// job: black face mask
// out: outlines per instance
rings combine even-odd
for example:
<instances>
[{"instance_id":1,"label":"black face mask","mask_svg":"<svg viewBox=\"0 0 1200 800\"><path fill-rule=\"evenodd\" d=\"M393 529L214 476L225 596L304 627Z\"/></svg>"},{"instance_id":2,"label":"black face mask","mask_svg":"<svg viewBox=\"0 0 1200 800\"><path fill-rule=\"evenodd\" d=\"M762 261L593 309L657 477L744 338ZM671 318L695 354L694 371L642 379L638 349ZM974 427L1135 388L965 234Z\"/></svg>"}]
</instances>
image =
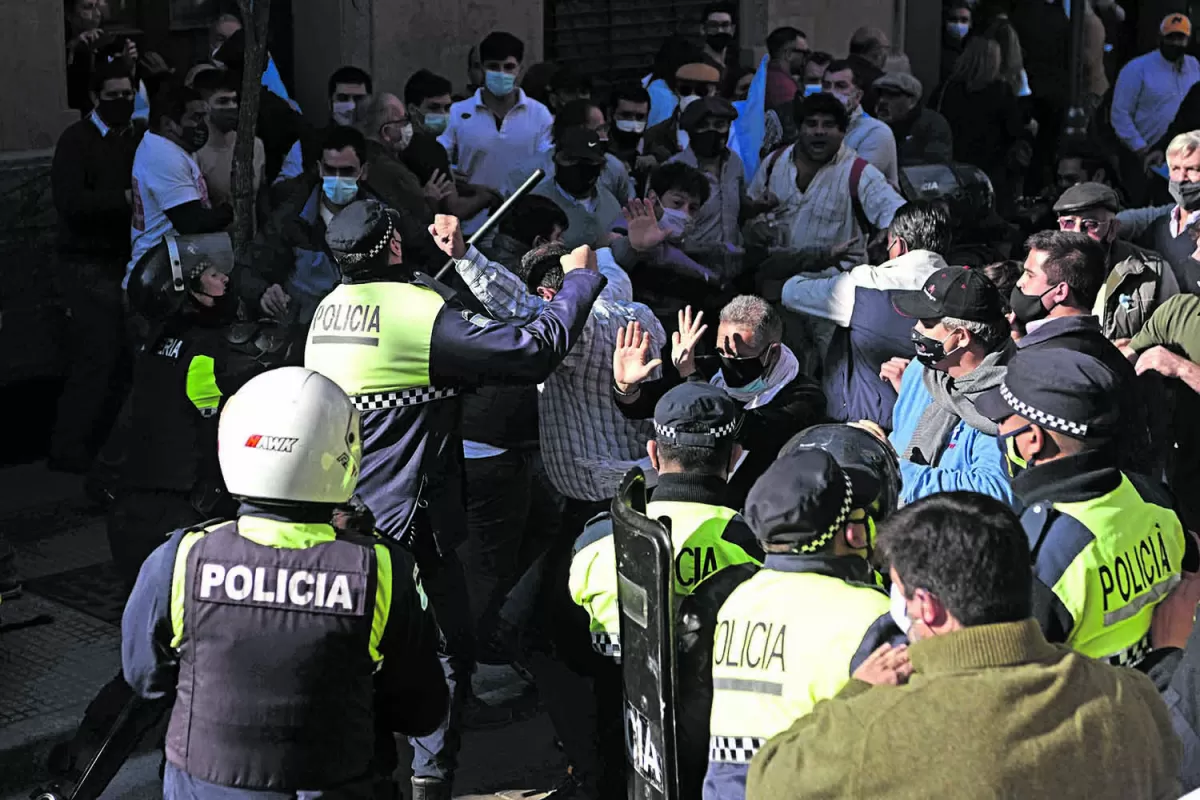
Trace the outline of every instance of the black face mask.
<instances>
[{"instance_id":1,"label":"black face mask","mask_svg":"<svg viewBox=\"0 0 1200 800\"><path fill-rule=\"evenodd\" d=\"M693 134L690 138L690 145L695 154L702 158L714 158L722 154L726 149L725 145L728 138L728 133L721 133L717 131L708 130Z\"/></svg>"},{"instance_id":2,"label":"black face mask","mask_svg":"<svg viewBox=\"0 0 1200 800\"><path fill-rule=\"evenodd\" d=\"M578 198L588 197L593 192L603 169L604 164L597 164L579 163L571 165L564 165L555 163L556 176L554 180L569 194Z\"/></svg>"},{"instance_id":3,"label":"black face mask","mask_svg":"<svg viewBox=\"0 0 1200 800\"><path fill-rule=\"evenodd\" d=\"M733 358L720 354L721 371L727 386L731 388L738 389L747 386L762 376L765 371L765 365L761 357L747 358Z\"/></svg>"},{"instance_id":4,"label":"black face mask","mask_svg":"<svg viewBox=\"0 0 1200 800\"><path fill-rule=\"evenodd\" d=\"M1028 295L1020 291L1015 285L1009 297L1009 304L1016 319L1024 325L1045 318L1051 309L1046 309L1042 303L1042 297L1057 287L1052 287L1039 295Z\"/></svg>"},{"instance_id":5,"label":"black face mask","mask_svg":"<svg viewBox=\"0 0 1200 800\"><path fill-rule=\"evenodd\" d=\"M715 53L720 53L726 49L733 41L733 35L728 33L719 33L706 36L706 43Z\"/></svg>"},{"instance_id":6,"label":"black face mask","mask_svg":"<svg viewBox=\"0 0 1200 800\"><path fill-rule=\"evenodd\" d=\"M181 127L181 134L180 138L183 145L184 149L191 153L194 153L203 148L208 141L209 133L208 126L203 123L185 126Z\"/></svg>"},{"instance_id":7,"label":"black face mask","mask_svg":"<svg viewBox=\"0 0 1200 800\"><path fill-rule=\"evenodd\" d=\"M924 366L932 369L960 347L948 352L945 348L945 340L939 340L928 336L919 332L914 328L911 333L911 339L915 348L915 356L918 362Z\"/></svg>"},{"instance_id":8,"label":"black face mask","mask_svg":"<svg viewBox=\"0 0 1200 800\"><path fill-rule=\"evenodd\" d=\"M1169 193L1178 206L1184 210L1190 212L1200 209L1200 182L1185 182L1169 181Z\"/></svg>"},{"instance_id":9,"label":"black face mask","mask_svg":"<svg viewBox=\"0 0 1200 800\"><path fill-rule=\"evenodd\" d=\"M1178 62L1183 58L1186 52L1186 46L1172 44L1162 43L1159 48L1160 52L1165 59L1170 62Z\"/></svg>"},{"instance_id":10,"label":"black face mask","mask_svg":"<svg viewBox=\"0 0 1200 800\"><path fill-rule=\"evenodd\" d=\"M209 120L215 129L222 133L228 133L237 129L239 113L239 108L222 108L209 111Z\"/></svg>"},{"instance_id":11,"label":"black face mask","mask_svg":"<svg viewBox=\"0 0 1200 800\"><path fill-rule=\"evenodd\" d=\"M134 103L133 99L116 98L118 99L102 99L98 101L97 112L104 123L110 127L117 128L123 127L129 124L134 110Z\"/></svg>"}]
</instances>

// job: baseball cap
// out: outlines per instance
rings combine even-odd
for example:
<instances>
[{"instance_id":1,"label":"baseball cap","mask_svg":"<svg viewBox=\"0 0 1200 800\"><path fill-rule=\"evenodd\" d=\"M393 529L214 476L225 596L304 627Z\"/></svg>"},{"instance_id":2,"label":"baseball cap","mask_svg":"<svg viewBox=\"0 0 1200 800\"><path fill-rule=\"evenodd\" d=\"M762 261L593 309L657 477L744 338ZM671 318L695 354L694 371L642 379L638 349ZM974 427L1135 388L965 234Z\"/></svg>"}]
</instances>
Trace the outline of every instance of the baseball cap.
<instances>
[{"instance_id":1,"label":"baseball cap","mask_svg":"<svg viewBox=\"0 0 1200 800\"><path fill-rule=\"evenodd\" d=\"M874 81L873 86L877 92L893 92L907 95L914 98L921 98L923 91L923 87L920 81L914 76L908 73L896 72L890 72L884 74Z\"/></svg>"},{"instance_id":2,"label":"baseball cap","mask_svg":"<svg viewBox=\"0 0 1200 800\"><path fill-rule=\"evenodd\" d=\"M714 448L723 441L733 438L740 427L741 413L736 403L721 389L710 384L698 381L688 381L673 388L664 394L655 406L654 421L657 441L661 444ZM689 430L678 430L686 426Z\"/></svg>"},{"instance_id":3,"label":"baseball cap","mask_svg":"<svg viewBox=\"0 0 1200 800\"><path fill-rule=\"evenodd\" d=\"M556 143L556 152L564 157L595 164L605 164L605 149L599 136L593 131L583 128L575 127L566 129Z\"/></svg>"},{"instance_id":4,"label":"baseball cap","mask_svg":"<svg viewBox=\"0 0 1200 800\"><path fill-rule=\"evenodd\" d=\"M1076 185L1065 191L1054 205L1053 210L1060 215L1073 213L1094 208L1103 208L1115 212L1120 211L1120 201L1115 191L1110 187L1100 183L1092 182L1084 182Z\"/></svg>"},{"instance_id":5,"label":"baseball cap","mask_svg":"<svg viewBox=\"0 0 1200 800\"><path fill-rule=\"evenodd\" d=\"M1175 33L1181 33L1187 36L1191 35L1191 25L1190 20L1186 15L1179 13L1173 13L1167 15L1162 21L1160 27L1160 35L1164 36Z\"/></svg>"},{"instance_id":6,"label":"baseball cap","mask_svg":"<svg viewBox=\"0 0 1200 800\"><path fill-rule=\"evenodd\" d=\"M1009 365L1004 379L1000 386L981 395L975 402L977 410L996 423L1016 414L1038 425L1078 439L1103 438L1112 434L1118 421L1117 376L1108 366L1094 357L1064 348L1037 348L1019 351Z\"/></svg>"},{"instance_id":7,"label":"baseball cap","mask_svg":"<svg viewBox=\"0 0 1200 800\"><path fill-rule=\"evenodd\" d=\"M963 267L948 267L932 274L921 289L908 291L894 291L892 295L894 308L904 316L917 319L937 319L948 317L977 322L991 322L1002 319L1004 315L1000 295L993 283L979 270Z\"/></svg>"}]
</instances>

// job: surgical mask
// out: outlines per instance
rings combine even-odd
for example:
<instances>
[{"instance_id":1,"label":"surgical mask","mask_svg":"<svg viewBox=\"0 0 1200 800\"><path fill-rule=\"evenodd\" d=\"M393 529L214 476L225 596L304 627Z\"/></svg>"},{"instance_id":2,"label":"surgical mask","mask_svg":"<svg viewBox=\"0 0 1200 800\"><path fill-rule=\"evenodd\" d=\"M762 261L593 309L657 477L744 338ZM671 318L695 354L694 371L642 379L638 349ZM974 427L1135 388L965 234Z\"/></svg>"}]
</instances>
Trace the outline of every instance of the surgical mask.
<instances>
[{"instance_id":1,"label":"surgical mask","mask_svg":"<svg viewBox=\"0 0 1200 800\"><path fill-rule=\"evenodd\" d=\"M667 233L669 238L679 240L684 236L691 223L691 217L687 212L677 209L663 208L662 217L659 221L659 227Z\"/></svg>"},{"instance_id":2,"label":"surgical mask","mask_svg":"<svg viewBox=\"0 0 1200 800\"><path fill-rule=\"evenodd\" d=\"M332 120L337 124L343 126L352 126L354 122L356 107L355 101L345 101L332 103Z\"/></svg>"},{"instance_id":3,"label":"surgical mask","mask_svg":"<svg viewBox=\"0 0 1200 800\"><path fill-rule=\"evenodd\" d=\"M946 22L946 30L952 35L959 39L965 38L969 30L969 23L955 22Z\"/></svg>"},{"instance_id":4,"label":"surgical mask","mask_svg":"<svg viewBox=\"0 0 1200 800\"><path fill-rule=\"evenodd\" d=\"M338 206L345 206L352 202L358 193L358 183L356 178L340 176L324 176L321 181L324 194L331 204Z\"/></svg>"},{"instance_id":5,"label":"surgical mask","mask_svg":"<svg viewBox=\"0 0 1200 800\"><path fill-rule=\"evenodd\" d=\"M593 192L605 164L578 163L571 165L555 164L555 179L559 186L569 194L578 198L590 196Z\"/></svg>"},{"instance_id":6,"label":"surgical mask","mask_svg":"<svg viewBox=\"0 0 1200 800\"><path fill-rule=\"evenodd\" d=\"M836 92L830 92L848 111L852 110L853 98L852 94L848 94Z\"/></svg>"},{"instance_id":7,"label":"surgical mask","mask_svg":"<svg viewBox=\"0 0 1200 800\"><path fill-rule=\"evenodd\" d=\"M729 134L711 130L696 132L691 136L690 145L696 155L702 158L714 158L722 154L725 150Z\"/></svg>"},{"instance_id":8,"label":"surgical mask","mask_svg":"<svg viewBox=\"0 0 1200 800\"><path fill-rule=\"evenodd\" d=\"M1041 294L1033 295L1028 295L1022 292L1018 287L1014 286L1009 299L1009 305L1018 321L1025 324L1039 320L1047 316L1050 310L1042 304L1042 298L1057 287L1052 287Z\"/></svg>"},{"instance_id":9,"label":"surgical mask","mask_svg":"<svg viewBox=\"0 0 1200 800\"><path fill-rule=\"evenodd\" d=\"M695 100L700 99L699 95L687 95L679 98L679 110L681 115Z\"/></svg>"},{"instance_id":10,"label":"surgical mask","mask_svg":"<svg viewBox=\"0 0 1200 800\"><path fill-rule=\"evenodd\" d=\"M209 137L209 133L208 126L203 123L181 126L181 139L183 143L184 149L190 153L194 153L202 149L207 142Z\"/></svg>"},{"instance_id":11,"label":"surgical mask","mask_svg":"<svg viewBox=\"0 0 1200 800\"><path fill-rule=\"evenodd\" d=\"M819 83L811 83L809 84L805 84L804 89L804 96L807 97L822 92L822 85Z\"/></svg>"},{"instance_id":12,"label":"surgical mask","mask_svg":"<svg viewBox=\"0 0 1200 800\"><path fill-rule=\"evenodd\" d=\"M997 442L1003 456L1009 477L1014 478L1029 467L1029 461L1021 456L1016 443L1016 437L1031 429L1032 424L1027 424L1007 434L1002 433L997 435Z\"/></svg>"},{"instance_id":13,"label":"surgical mask","mask_svg":"<svg viewBox=\"0 0 1200 800\"><path fill-rule=\"evenodd\" d=\"M449 117L449 113L439 113L437 114L426 114L424 117L424 126L427 131L434 135L438 135L445 131L448 125Z\"/></svg>"},{"instance_id":14,"label":"surgical mask","mask_svg":"<svg viewBox=\"0 0 1200 800\"><path fill-rule=\"evenodd\" d=\"M948 353L945 348L945 341L954 333L949 333L941 340L933 338L919 332L914 328L911 334L911 339L915 347L915 357L923 365L928 368L935 369L935 365L962 349L961 345Z\"/></svg>"},{"instance_id":15,"label":"surgical mask","mask_svg":"<svg viewBox=\"0 0 1200 800\"><path fill-rule=\"evenodd\" d=\"M497 97L503 97L508 95L513 92L515 86L516 78L515 74L499 71L492 71L490 70L485 72L485 87L492 94Z\"/></svg>"},{"instance_id":16,"label":"surgical mask","mask_svg":"<svg viewBox=\"0 0 1200 800\"><path fill-rule=\"evenodd\" d=\"M1189 212L1200 210L1200 182L1187 182L1169 181L1169 193L1178 206L1184 210Z\"/></svg>"},{"instance_id":17,"label":"surgical mask","mask_svg":"<svg viewBox=\"0 0 1200 800\"><path fill-rule=\"evenodd\" d=\"M1186 46L1162 43L1159 47L1160 52L1165 60L1171 62L1177 62L1181 60L1186 53Z\"/></svg>"},{"instance_id":18,"label":"surgical mask","mask_svg":"<svg viewBox=\"0 0 1200 800\"><path fill-rule=\"evenodd\" d=\"M622 133L642 135L646 128L646 122L635 120L616 120L615 123L616 130Z\"/></svg>"},{"instance_id":19,"label":"surgical mask","mask_svg":"<svg viewBox=\"0 0 1200 800\"><path fill-rule=\"evenodd\" d=\"M414 134L414 130L412 124L406 124L400 128L400 140L394 144L401 150L407 148L411 142Z\"/></svg>"},{"instance_id":20,"label":"surgical mask","mask_svg":"<svg viewBox=\"0 0 1200 800\"><path fill-rule=\"evenodd\" d=\"M766 368L761 356L749 358L731 358L720 354L721 371L726 384L729 388L751 393L761 391L766 388L765 372Z\"/></svg>"},{"instance_id":21,"label":"surgical mask","mask_svg":"<svg viewBox=\"0 0 1200 800\"><path fill-rule=\"evenodd\" d=\"M209 111L209 121L216 130L222 133L227 133L236 130L238 121L239 109L235 108L222 108Z\"/></svg>"},{"instance_id":22,"label":"surgical mask","mask_svg":"<svg viewBox=\"0 0 1200 800\"><path fill-rule=\"evenodd\" d=\"M119 128L129 124L134 110L134 99L116 98L118 99L100 99L97 105L97 110L100 117L105 124L113 128Z\"/></svg>"},{"instance_id":23,"label":"surgical mask","mask_svg":"<svg viewBox=\"0 0 1200 800\"><path fill-rule=\"evenodd\" d=\"M892 583L890 590L890 602L889 613L892 619L902 632L907 636L911 630L912 622L907 613L907 601L897 583Z\"/></svg>"}]
</instances>

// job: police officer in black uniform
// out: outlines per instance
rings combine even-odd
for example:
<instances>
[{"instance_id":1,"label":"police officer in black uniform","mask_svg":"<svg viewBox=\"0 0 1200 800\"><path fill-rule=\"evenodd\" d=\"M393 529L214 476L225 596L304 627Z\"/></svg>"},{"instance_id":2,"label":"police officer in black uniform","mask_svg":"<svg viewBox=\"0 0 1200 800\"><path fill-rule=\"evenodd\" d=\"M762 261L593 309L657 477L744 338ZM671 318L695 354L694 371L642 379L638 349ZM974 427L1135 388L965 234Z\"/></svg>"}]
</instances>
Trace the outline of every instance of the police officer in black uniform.
<instances>
[{"instance_id":1,"label":"police officer in black uniform","mask_svg":"<svg viewBox=\"0 0 1200 800\"><path fill-rule=\"evenodd\" d=\"M229 400L219 420L219 463L230 493L241 500L236 519L175 531L144 563L122 619L122 654L125 679L144 700L175 699L167 734L164 798L285 800L298 797L346 800L377 797L375 748L377 726L415 736L431 732L446 715L449 695L437 655L437 630L412 557L385 538L335 530L330 521L339 506L349 501L357 484L362 451L359 412L334 382L302 367L283 367L254 377Z\"/></svg>"}]
</instances>

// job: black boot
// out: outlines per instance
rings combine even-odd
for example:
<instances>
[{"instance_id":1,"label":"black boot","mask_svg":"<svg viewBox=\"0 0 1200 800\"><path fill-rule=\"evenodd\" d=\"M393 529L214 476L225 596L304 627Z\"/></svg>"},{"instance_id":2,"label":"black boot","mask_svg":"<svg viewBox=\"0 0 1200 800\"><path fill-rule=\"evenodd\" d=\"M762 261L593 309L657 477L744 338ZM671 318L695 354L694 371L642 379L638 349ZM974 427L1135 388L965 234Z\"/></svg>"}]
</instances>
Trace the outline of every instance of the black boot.
<instances>
[{"instance_id":1,"label":"black boot","mask_svg":"<svg viewBox=\"0 0 1200 800\"><path fill-rule=\"evenodd\" d=\"M411 781L412 785L412 800L452 800L451 783L435 778L413 777Z\"/></svg>"}]
</instances>

